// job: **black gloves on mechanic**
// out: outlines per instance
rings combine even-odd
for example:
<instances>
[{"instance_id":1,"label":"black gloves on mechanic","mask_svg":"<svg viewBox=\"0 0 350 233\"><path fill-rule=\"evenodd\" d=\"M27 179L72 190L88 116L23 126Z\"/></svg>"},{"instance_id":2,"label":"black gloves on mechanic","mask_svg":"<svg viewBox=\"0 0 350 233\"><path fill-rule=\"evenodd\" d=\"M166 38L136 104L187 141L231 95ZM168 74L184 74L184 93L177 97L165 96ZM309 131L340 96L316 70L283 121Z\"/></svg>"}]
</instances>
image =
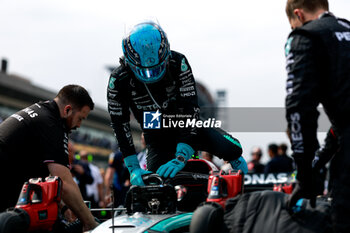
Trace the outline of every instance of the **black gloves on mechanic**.
<instances>
[{"instance_id":1,"label":"black gloves on mechanic","mask_svg":"<svg viewBox=\"0 0 350 233\"><path fill-rule=\"evenodd\" d=\"M293 208L296 204L299 199L305 198L310 200L310 205L314 208L316 205L316 196L319 195L319 186L322 182L319 181L319 169L313 168L312 164L312 160L307 159L305 155L299 154L298 155L294 154L293 156L297 167L297 182L294 188L293 192L289 198L287 205L288 205L289 210L293 210Z\"/></svg>"}]
</instances>

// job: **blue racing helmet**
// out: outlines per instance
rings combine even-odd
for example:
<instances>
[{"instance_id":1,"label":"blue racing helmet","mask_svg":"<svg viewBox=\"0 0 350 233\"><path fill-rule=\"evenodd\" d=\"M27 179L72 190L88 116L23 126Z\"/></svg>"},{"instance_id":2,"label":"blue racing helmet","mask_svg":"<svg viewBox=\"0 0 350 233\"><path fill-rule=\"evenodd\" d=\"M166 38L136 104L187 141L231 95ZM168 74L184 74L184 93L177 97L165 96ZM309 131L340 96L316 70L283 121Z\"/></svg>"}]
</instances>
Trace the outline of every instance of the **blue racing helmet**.
<instances>
[{"instance_id":1,"label":"blue racing helmet","mask_svg":"<svg viewBox=\"0 0 350 233\"><path fill-rule=\"evenodd\" d=\"M151 83L159 81L164 76L170 53L170 46L166 35L159 25L153 22L143 22L133 27L133 28L127 37L123 39L122 46L125 59L127 63L137 78L144 83Z\"/></svg>"}]
</instances>

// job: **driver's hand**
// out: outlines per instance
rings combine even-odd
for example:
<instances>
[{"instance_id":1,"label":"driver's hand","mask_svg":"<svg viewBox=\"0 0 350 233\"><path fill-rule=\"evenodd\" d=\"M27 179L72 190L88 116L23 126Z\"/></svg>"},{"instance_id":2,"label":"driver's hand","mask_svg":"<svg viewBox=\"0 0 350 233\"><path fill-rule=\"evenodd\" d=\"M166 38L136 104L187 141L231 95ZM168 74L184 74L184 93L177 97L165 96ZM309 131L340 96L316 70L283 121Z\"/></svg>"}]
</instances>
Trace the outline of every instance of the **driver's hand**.
<instances>
[{"instance_id":1,"label":"driver's hand","mask_svg":"<svg viewBox=\"0 0 350 233\"><path fill-rule=\"evenodd\" d=\"M145 185L143 181L142 176L146 174L150 174L151 173L150 171L146 171L140 168L137 168L133 170L130 175L130 181L132 185L144 186Z\"/></svg>"},{"instance_id":2,"label":"driver's hand","mask_svg":"<svg viewBox=\"0 0 350 233\"><path fill-rule=\"evenodd\" d=\"M130 175L130 181L132 185L144 186L144 183L142 177L143 175L151 173L150 171L146 171L140 168L139 162L137 158L137 157L136 153L135 155L128 156L124 158L124 160L125 164L129 171Z\"/></svg>"},{"instance_id":3,"label":"driver's hand","mask_svg":"<svg viewBox=\"0 0 350 233\"><path fill-rule=\"evenodd\" d=\"M176 158L168 162L160 167L159 168L156 173L160 176L166 178L170 177L171 178L175 177L176 174L185 167L186 162L189 160L194 153L195 152L191 146L185 143L181 142L177 144L175 156Z\"/></svg>"},{"instance_id":4,"label":"driver's hand","mask_svg":"<svg viewBox=\"0 0 350 233\"><path fill-rule=\"evenodd\" d=\"M174 159L159 167L159 168L156 173L160 176L166 178L170 177L171 178L175 177L175 176L178 172L184 168L185 164L185 163L178 160L179 159Z\"/></svg>"}]
</instances>

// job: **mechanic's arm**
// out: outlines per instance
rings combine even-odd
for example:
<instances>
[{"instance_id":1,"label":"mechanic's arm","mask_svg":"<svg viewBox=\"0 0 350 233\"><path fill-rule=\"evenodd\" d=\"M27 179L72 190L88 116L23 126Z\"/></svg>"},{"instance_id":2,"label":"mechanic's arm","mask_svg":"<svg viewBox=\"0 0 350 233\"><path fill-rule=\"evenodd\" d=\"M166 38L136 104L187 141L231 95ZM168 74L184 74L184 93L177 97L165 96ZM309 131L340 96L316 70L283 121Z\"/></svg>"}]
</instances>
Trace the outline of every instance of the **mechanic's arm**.
<instances>
[{"instance_id":1,"label":"mechanic's arm","mask_svg":"<svg viewBox=\"0 0 350 233\"><path fill-rule=\"evenodd\" d=\"M286 45L287 70L288 76L287 83L286 114L292 147L294 160L297 166L297 173L298 187L294 190L290 200L289 207L293 206L302 197L310 198L312 205L315 203L315 195L313 186L312 163L315 153L319 146L317 139L317 121L319 114L317 110L321 93L319 85L322 74L321 68L317 64L319 57L315 45L308 35L296 29L292 33L289 38Z\"/></svg>"},{"instance_id":2,"label":"mechanic's arm","mask_svg":"<svg viewBox=\"0 0 350 233\"><path fill-rule=\"evenodd\" d=\"M62 198L64 202L73 212L81 221L83 223L84 231L93 229L99 224L96 223L94 218L90 211L84 202L78 186L74 181L71 174L69 169L61 164L55 163L50 163L47 165L51 175L60 177L62 181Z\"/></svg>"},{"instance_id":3,"label":"mechanic's arm","mask_svg":"<svg viewBox=\"0 0 350 233\"><path fill-rule=\"evenodd\" d=\"M315 54L315 48L311 39L304 35L300 34L292 34L289 38L287 45L290 49L288 53L286 51L287 63L287 71L288 75L287 84L286 111L286 115L290 132L292 147L294 154L293 156L298 167L298 177L303 178L303 173L311 167L311 161L313 160L315 153L319 146L317 139L317 121L319 114L317 110L320 97L319 80L321 76L319 72L321 68L317 66L317 54Z\"/></svg>"}]
</instances>

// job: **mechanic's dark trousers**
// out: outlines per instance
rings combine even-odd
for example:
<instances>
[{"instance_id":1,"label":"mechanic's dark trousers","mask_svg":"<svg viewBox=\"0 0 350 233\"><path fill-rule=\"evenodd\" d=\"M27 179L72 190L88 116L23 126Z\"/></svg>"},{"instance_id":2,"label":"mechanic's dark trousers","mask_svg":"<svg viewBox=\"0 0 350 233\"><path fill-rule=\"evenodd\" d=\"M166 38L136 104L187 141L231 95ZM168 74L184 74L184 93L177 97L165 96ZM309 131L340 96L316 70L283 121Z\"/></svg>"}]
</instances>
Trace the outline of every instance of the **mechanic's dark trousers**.
<instances>
[{"instance_id":1,"label":"mechanic's dark trousers","mask_svg":"<svg viewBox=\"0 0 350 233\"><path fill-rule=\"evenodd\" d=\"M344 130L339 132L340 136L339 135L340 145L340 150L335 157L336 161L335 160L336 169L334 169L333 179L332 198L333 196L332 205L332 219L334 230L334 232L350 232L350 127L348 127Z\"/></svg>"},{"instance_id":2,"label":"mechanic's dark trousers","mask_svg":"<svg viewBox=\"0 0 350 233\"><path fill-rule=\"evenodd\" d=\"M239 143L239 141L226 132L218 128L198 128L197 134L194 139L193 148L196 151L205 151L217 156L226 161L234 160L240 157L242 153L242 149ZM144 135L148 150L147 159L147 170L155 172L162 165L175 158L176 146L180 142L177 137L176 129L161 129L157 130L154 130L144 133Z\"/></svg>"}]
</instances>

